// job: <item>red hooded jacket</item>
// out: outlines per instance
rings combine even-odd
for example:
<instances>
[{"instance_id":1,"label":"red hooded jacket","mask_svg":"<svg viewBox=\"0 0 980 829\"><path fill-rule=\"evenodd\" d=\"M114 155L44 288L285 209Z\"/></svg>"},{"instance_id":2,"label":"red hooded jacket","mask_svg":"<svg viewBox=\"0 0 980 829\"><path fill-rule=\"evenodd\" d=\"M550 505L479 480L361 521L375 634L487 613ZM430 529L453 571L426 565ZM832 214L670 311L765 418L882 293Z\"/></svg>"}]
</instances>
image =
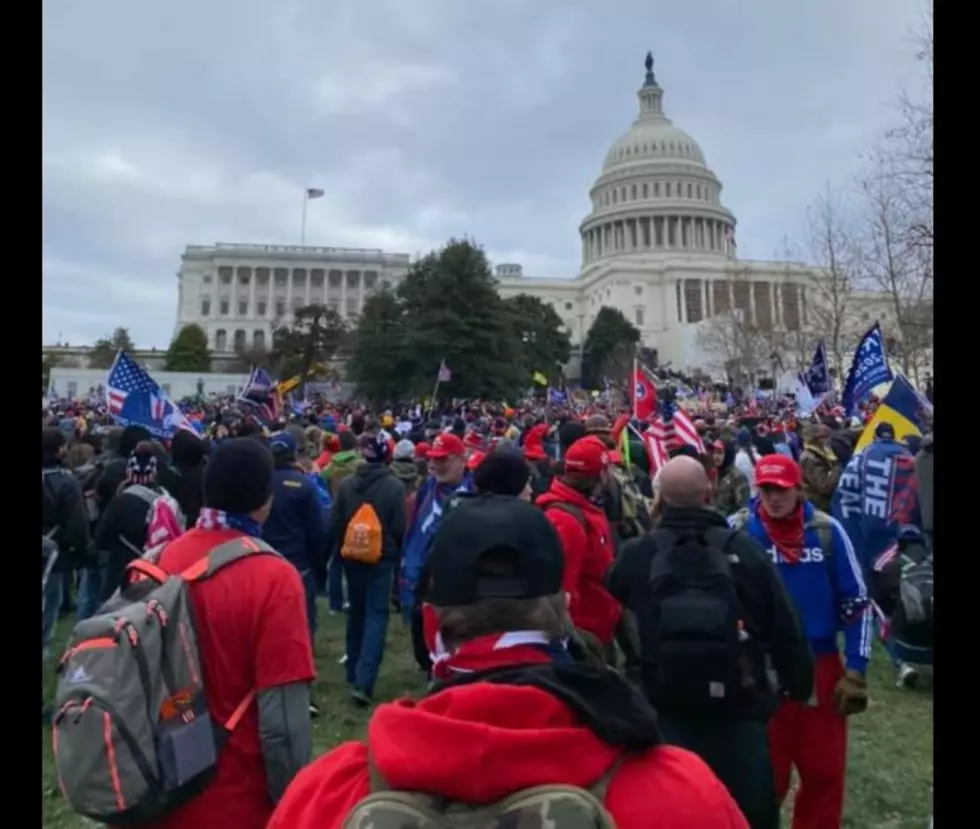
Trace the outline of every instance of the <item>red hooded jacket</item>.
<instances>
[{"instance_id":1,"label":"red hooded jacket","mask_svg":"<svg viewBox=\"0 0 980 829\"><path fill-rule=\"evenodd\" d=\"M576 508L588 524L588 532L572 513L559 509L546 509L546 515L560 537L565 559L563 590L570 595L569 615L577 628L590 632L604 644L612 643L622 612L621 606L605 588L605 575L613 561L614 553L613 541L608 521L602 509L592 503L583 495L555 478L552 482L550 488L535 501L538 506L544 508L553 503L566 503Z\"/></svg>"},{"instance_id":2,"label":"red hooded jacket","mask_svg":"<svg viewBox=\"0 0 980 829\"><path fill-rule=\"evenodd\" d=\"M266 829L337 829L357 803L369 794L368 749L379 773L393 790L424 791L478 805L492 803L526 787L558 783L590 787L622 756L622 749L610 746L588 730L562 702L539 688L476 683L444 690L417 703L407 700L380 705L368 726L367 744L349 741L311 763L292 781ZM657 825L677 829L750 829L726 788L699 757L678 747L658 746L623 761L610 782L604 804L621 829L646 829Z\"/></svg>"}]
</instances>

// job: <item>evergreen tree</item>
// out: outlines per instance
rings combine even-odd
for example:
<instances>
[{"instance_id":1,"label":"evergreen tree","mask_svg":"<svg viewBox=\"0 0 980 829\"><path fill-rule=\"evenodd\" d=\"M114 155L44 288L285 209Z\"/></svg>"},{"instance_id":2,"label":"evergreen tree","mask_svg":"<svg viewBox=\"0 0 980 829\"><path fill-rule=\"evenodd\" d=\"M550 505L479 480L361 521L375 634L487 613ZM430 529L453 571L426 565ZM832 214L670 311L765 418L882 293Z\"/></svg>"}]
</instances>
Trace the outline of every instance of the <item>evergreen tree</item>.
<instances>
[{"instance_id":1,"label":"evergreen tree","mask_svg":"<svg viewBox=\"0 0 980 829\"><path fill-rule=\"evenodd\" d=\"M601 388L604 378L620 383L628 382L633 360L636 355L641 333L618 309L602 306L587 334L583 349L582 376L583 385L590 388Z\"/></svg>"},{"instance_id":2,"label":"evergreen tree","mask_svg":"<svg viewBox=\"0 0 980 829\"><path fill-rule=\"evenodd\" d=\"M211 368L211 356L206 332L199 325L193 323L183 326L171 342L166 355L165 370L179 372L209 372Z\"/></svg>"},{"instance_id":3,"label":"evergreen tree","mask_svg":"<svg viewBox=\"0 0 980 829\"><path fill-rule=\"evenodd\" d=\"M347 365L347 377L356 384L358 391L374 404L379 406L406 395L410 387L415 366L406 349L407 321L405 309L393 291L386 289L366 299L353 340L351 352Z\"/></svg>"}]
</instances>

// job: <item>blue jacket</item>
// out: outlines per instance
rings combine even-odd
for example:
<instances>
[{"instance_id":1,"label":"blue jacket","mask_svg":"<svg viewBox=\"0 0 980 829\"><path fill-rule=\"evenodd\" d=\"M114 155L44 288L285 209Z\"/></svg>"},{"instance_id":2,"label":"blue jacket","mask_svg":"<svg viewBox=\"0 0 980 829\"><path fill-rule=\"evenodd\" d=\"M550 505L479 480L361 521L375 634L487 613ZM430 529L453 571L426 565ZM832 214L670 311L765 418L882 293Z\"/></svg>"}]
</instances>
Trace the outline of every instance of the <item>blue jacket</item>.
<instances>
[{"instance_id":1,"label":"blue jacket","mask_svg":"<svg viewBox=\"0 0 980 829\"><path fill-rule=\"evenodd\" d=\"M864 673L870 656L873 631L873 617L861 568L849 539L838 521L832 518L833 551L823 550L818 532L810 527L805 533L803 555L798 563L791 564L780 554L757 516L758 497L750 502L748 519L743 529L759 541L774 561L785 586L793 601L814 655L836 653L838 649L837 634L843 630L846 668ZM804 521L810 522L816 509L809 501L804 505ZM736 525L737 514L729 519L729 524Z\"/></svg>"},{"instance_id":2,"label":"blue jacket","mask_svg":"<svg viewBox=\"0 0 980 829\"><path fill-rule=\"evenodd\" d=\"M326 553L326 527L323 521L320 499L316 487L302 472L289 468L275 470L273 474L273 502L271 512L263 527L262 538L302 571L318 568Z\"/></svg>"},{"instance_id":3,"label":"blue jacket","mask_svg":"<svg viewBox=\"0 0 980 829\"><path fill-rule=\"evenodd\" d=\"M868 571L879 556L897 541L899 528L908 525L922 527L916 490L914 457L904 446L894 441L878 439L853 455L844 469L832 502L832 513L840 522L846 532L864 570Z\"/></svg>"},{"instance_id":4,"label":"blue jacket","mask_svg":"<svg viewBox=\"0 0 980 829\"><path fill-rule=\"evenodd\" d=\"M404 543L400 585L400 599L405 617L410 618L415 602L416 591L434 535L440 524L444 506L450 496L458 492L468 493L473 491L472 476L467 472L459 486L441 485L430 475L417 490L414 508Z\"/></svg>"}]
</instances>

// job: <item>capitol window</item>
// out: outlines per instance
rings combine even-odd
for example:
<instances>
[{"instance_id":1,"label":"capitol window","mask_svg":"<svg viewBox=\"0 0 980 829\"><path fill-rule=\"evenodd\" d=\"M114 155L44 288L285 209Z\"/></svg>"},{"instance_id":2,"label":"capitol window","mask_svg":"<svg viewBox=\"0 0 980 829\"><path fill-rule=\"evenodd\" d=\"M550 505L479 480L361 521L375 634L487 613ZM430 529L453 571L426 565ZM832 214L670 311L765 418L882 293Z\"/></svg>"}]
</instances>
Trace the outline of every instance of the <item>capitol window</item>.
<instances>
[{"instance_id":1,"label":"capitol window","mask_svg":"<svg viewBox=\"0 0 980 829\"><path fill-rule=\"evenodd\" d=\"M648 198L648 184L644 183L642 186L642 196L644 199Z\"/></svg>"},{"instance_id":2,"label":"capitol window","mask_svg":"<svg viewBox=\"0 0 980 829\"><path fill-rule=\"evenodd\" d=\"M634 286L634 290L636 295L642 295L643 290L642 286Z\"/></svg>"},{"instance_id":3,"label":"capitol window","mask_svg":"<svg viewBox=\"0 0 980 829\"><path fill-rule=\"evenodd\" d=\"M621 189L621 196L623 201L626 201L627 197L627 191L625 186L624 185Z\"/></svg>"},{"instance_id":4,"label":"capitol window","mask_svg":"<svg viewBox=\"0 0 980 829\"><path fill-rule=\"evenodd\" d=\"M618 202L618 191L614 189L612 193L612 197L613 204L617 204Z\"/></svg>"},{"instance_id":5,"label":"capitol window","mask_svg":"<svg viewBox=\"0 0 980 829\"><path fill-rule=\"evenodd\" d=\"M281 318L285 316L286 310L286 305L284 301L280 301L276 303L276 317Z\"/></svg>"},{"instance_id":6,"label":"capitol window","mask_svg":"<svg viewBox=\"0 0 980 829\"><path fill-rule=\"evenodd\" d=\"M702 190L701 185L697 185L696 190L696 196L699 201L702 197Z\"/></svg>"},{"instance_id":7,"label":"capitol window","mask_svg":"<svg viewBox=\"0 0 980 829\"><path fill-rule=\"evenodd\" d=\"M687 196L689 199L693 197L692 194L693 189L691 184L689 182L687 185Z\"/></svg>"},{"instance_id":8,"label":"capitol window","mask_svg":"<svg viewBox=\"0 0 980 829\"><path fill-rule=\"evenodd\" d=\"M642 308L635 308L635 324L639 326L644 326L644 313Z\"/></svg>"},{"instance_id":9,"label":"capitol window","mask_svg":"<svg viewBox=\"0 0 980 829\"><path fill-rule=\"evenodd\" d=\"M203 281L206 284L211 284L213 280L213 277L211 273L204 274Z\"/></svg>"},{"instance_id":10,"label":"capitol window","mask_svg":"<svg viewBox=\"0 0 980 829\"><path fill-rule=\"evenodd\" d=\"M223 316L227 316L229 312L229 302L226 300L222 300L220 303L220 314Z\"/></svg>"},{"instance_id":11,"label":"capitol window","mask_svg":"<svg viewBox=\"0 0 980 829\"><path fill-rule=\"evenodd\" d=\"M267 303L263 301L259 301L257 304L257 313L259 317L265 317L267 309Z\"/></svg>"},{"instance_id":12,"label":"capitol window","mask_svg":"<svg viewBox=\"0 0 980 829\"><path fill-rule=\"evenodd\" d=\"M669 182L665 183L665 194L667 198L671 198L671 184L672 183Z\"/></svg>"},{"instance_id":13,"label":"capitol window","mask_svg":"<svg viewBox=\"0 0 980 829\"><path fill-rule=\"evenodd\" d=\"M232 277L232 268L229 266L220 266L219 269L219 277L223 285L224 284L230 284Z\"/></svg>"},{"instance_id":14,"label":"capitol window","mask_svg":"<svg viewBox=\"0 0 980 829\"><path fill-rule=\"evenodd\" d=\"M245 301L239 301L238 310L239 316L246 316L248 313L248 304L247 300Z\"/></svg>"},{"instance_id":15,"label":"capitol window","mask_svg":"<svg viewBox=\"0 0 980 829\"><path fill-rule=\"evenodd\" d=\"M201 316L208 316L210 313L211 302L207 299L201 301Z\"/></svg>"},{"instance_id":16,"label":"capitol window","mask_svg":"<svg viewBox=\"0 0 980 829\"><path fill-rule=\"evenodd\" d=\"M660 186L659 182L655 183L654 184L654 196L659 198L660 194Z\"/></svg>"},{"instance_id":17,"label":"capitol window","mask_svg":"<svg viewBox=\"0 0 980 829\"><path fill-rule=\"evenodd\" d=\"M565 310L569 311L573 309L573 304L570 302L566 302L565 305Z\"/></svg>"},{"instance_id":18,"label":"capitol window","mask_svg":"<svg viewBox=\"0 0 980 829\"><path fill-rule=\"evenodd\" d=\"M631 190L632 198L633 200L637 199L637 185L633 183Z\"/></svg>"}]
</instances>

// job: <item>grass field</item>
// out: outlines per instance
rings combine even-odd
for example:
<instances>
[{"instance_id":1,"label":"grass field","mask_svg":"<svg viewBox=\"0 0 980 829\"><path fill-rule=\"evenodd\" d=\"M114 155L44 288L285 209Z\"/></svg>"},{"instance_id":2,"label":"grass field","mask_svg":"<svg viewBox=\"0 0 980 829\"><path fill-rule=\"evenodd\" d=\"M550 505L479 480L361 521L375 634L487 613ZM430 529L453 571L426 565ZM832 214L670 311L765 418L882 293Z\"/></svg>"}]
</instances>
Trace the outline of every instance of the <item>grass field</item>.
<instances>
[{"instance_id":1,"label":"grass field","mask_svg":"<svg viewBox=\"0 0 980 829\"><path fill-rule=\"evenodd\" d=\"M932 751L932 693L899 691L894 687L890 666L879 651L869 675L871 701L868 711L851 719L848 786L844 825L852 829L925 829L931 812L933 768ZM321 628L318 637L318 680L315 693L323 714L314 723L314 753L319 754L344 741L362 738L369 713L356 708L349 702L343 668L337 663L343 653L343 616L327 616L321 605ZM424 693L424 681L414 665L409 639L400 622L393 618L389 633L388 649L376 691L377 700ZM42 727L42 796L43 826L47 829L79 829L96 825L69 812L57 789L50 744L50 729ZM66 638L69 626L66 622L58 635ZM48 679L49 697L53 692L53 678Z\"/></svg>"}]
</instances>

